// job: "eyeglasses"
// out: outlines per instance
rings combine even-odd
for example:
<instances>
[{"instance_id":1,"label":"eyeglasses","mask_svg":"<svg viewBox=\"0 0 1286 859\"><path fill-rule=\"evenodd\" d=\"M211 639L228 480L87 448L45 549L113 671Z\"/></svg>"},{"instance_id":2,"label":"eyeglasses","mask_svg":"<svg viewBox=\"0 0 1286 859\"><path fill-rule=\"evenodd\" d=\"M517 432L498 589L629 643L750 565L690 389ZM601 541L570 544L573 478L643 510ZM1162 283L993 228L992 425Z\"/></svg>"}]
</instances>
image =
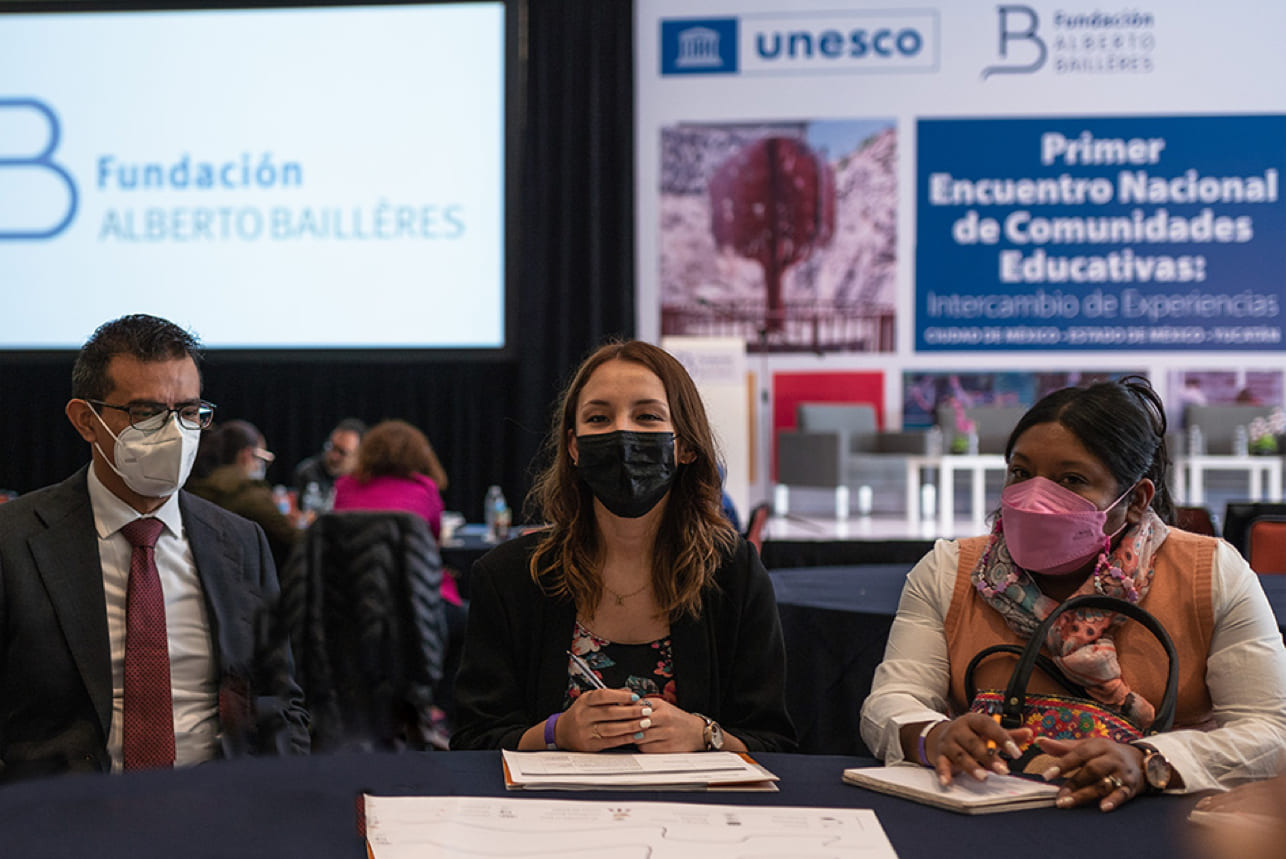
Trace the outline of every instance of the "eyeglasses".
<instances>
[{"instance_id":1,"label":"eyeglasses","mask_svg":"<svg viewBox=\"0 0 1286 859\"><path fill-rule=\"evenodd\" d=\"M271 465L275 460L275 454L272 452L260 447L256 447L251 450L253 456L266 464L264 465Z\"/></svg>"},{"instance_id":2,"label":"eyeglasses","mask_svg":"<svg viewBox=\"0 0 1286 859\"><path fill-rule=\"evenodd\" d=\"M343 457L348 457L354 453L354 449L346 449L335 444L328 440L324 443L323 448L326 452L334 452Z\"/></svg>"},{"instance_id":3,"label":"eyeglasses","mask_svg":"<svg viewBox=\"0 0 1286 859\"><path fill-rule=\"evenodd\" d=\"M124 405L117 405L95 400L87 400L91 405L126 412L132 427L143 432L154 432L165 426L169 419L170 414L177 414L181 426L188 429L206 429L212 424L215 404L202 400L181 404L172 408L160 403L150 402L135 402Z\"/></svg>"}]
</instances>

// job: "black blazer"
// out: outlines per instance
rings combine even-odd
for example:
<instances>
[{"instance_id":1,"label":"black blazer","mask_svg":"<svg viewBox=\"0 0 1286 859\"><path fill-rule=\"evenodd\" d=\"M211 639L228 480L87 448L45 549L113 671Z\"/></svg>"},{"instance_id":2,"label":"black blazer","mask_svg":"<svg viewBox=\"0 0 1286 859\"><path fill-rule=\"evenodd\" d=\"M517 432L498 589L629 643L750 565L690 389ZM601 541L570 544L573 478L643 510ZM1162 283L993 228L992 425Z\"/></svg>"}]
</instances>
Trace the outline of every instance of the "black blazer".
<instances>
[{"instance_id":1,"label":"black blazer","mask_svg":"<svg viewBox=\"0 0 1286 859\"><path fill-rule=\"evenodd\" d=\"M105 748L112 710L112 680L102 572L85 467L66 480L0 505L0 781L67 771L109 771L110 758ZM264 534L258 526L183 491L178 501L209 614L213 652L220 675L220 747L225 756L259 752L305 753L308 749L307 717L301 692L294 681L288 647L257 655L255 627L259 610L277 594L276 573Z\"/></svg>"},{"instance_id":2,"label":"black blazer","mask_svg":"<svg viewBox=\"0 0 1286 859\"><path fill-rule=\"evenodd\" d=\"M470 611L456 693L459 726L451 738L452 749L516 748L524 731L561 709L568 682L566 652L572 641L576 610L572 600L549 597L531 580L527 563L540 535L532 534L501 544L475 563L470 576ZM699 621L686 617L670 625L678 707L709 716L755 751L794 751L796 737L785 706L785 647L771 582L756 552L740 538L736 549L716 573L716 587L705 592Z\"/></svg>"}]
</instances>

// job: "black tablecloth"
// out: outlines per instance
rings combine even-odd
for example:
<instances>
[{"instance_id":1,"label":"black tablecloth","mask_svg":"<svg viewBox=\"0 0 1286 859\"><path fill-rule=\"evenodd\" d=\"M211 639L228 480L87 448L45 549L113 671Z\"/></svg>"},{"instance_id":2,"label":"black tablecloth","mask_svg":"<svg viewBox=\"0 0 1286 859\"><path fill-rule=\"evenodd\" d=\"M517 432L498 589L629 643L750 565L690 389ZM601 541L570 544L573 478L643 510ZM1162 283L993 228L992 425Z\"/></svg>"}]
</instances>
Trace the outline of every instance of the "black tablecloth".
<instances>
[{"instance_id":1,"label":"black tablecloth","mask_svg":"<svg viewBox=\"0 0 1286 859\"><path fill-rule=\"evenodd\" d=\"M934 540L921 539L849 539L845 540L827 539L810 540L769 538L764 541L760 556L768 570L803 567L905 564L908 569L932 549Z\"/></svg>"},{"instance_id":2,"label":"black tablecloth","mask_svg":"<svg viewBox=\"0 0 1286 859\"><path fill-rule=\"evenodd\" d=\"M788 569L770 571L787 646L787 700L800 742L800 750L808 753L870 755L858 731L858 714L871 686L874 673L882 658L909 564Z\"/></svg>"},{"instance_id":3,"label":"black tablecloth","mask_svg":"<svg viewBox=\"0 0 1286 859\"><path fill-rule=\"evenodd\" d=\"M74 776L0 786L0 840L5 857L86 857L97 859L199 859L203 857L357 859L365 854L355 824L357 796L363 791L387 795L504 795L499 752L443 752L395 755L380 754L219 762L184 771L135 773L119 776ZM1191 827L1184 819L1195 800L1183 797L1142 797L1107 815L1089 807L1069 810L1045 809L972 817L935 809L842 784L843 768L875 763L850 757L762 754L755 757L781 778L779 793L611 791L512 793L508 796L627 802L656 801L874 809L900 858L907 859L935 856L1038 856L1044 859L1103 857L1178 856Z\"/></svg>"}]
</instances>

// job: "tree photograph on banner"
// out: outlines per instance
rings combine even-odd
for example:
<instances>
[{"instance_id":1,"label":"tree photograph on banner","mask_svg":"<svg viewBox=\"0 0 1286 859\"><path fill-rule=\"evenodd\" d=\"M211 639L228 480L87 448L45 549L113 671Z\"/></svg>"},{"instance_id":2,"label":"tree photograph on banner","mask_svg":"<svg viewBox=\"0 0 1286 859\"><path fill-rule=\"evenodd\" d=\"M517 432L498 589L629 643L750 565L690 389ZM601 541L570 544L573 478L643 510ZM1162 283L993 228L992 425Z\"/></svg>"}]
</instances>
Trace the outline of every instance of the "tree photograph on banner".
<instances>
[{"instance_id":1,"label":"tree photograph on banner","mask_svg":"<svg viewBox=\"0 0 1286 859\"><path fill-rule=\"evenodd\" d=\"M681 124L661 129L661 334L742 337L751 352L890 352L894 350L897 192L897 132L892 119L731 124Z\"/></svg>"}]
</instances>

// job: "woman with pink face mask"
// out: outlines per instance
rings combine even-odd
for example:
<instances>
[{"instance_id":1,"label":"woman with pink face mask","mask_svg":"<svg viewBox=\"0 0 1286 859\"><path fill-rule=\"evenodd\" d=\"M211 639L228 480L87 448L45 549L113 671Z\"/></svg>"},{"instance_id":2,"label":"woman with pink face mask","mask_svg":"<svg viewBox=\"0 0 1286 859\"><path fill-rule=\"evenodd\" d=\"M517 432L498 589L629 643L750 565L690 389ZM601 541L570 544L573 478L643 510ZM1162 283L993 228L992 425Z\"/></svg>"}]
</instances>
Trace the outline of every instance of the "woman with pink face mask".
<instances>
[{"instance_id":1,"label":"woman with pink face mask","mask_svg":"<svg viewBox=\"0 0 1286 859\"><path fill-rule=\"evenodd\" d=\"M1049 393L1023 416L1007 441L1008 477L990 535L940 542L908 575L885 655L861 714L862 739L887 763L908 761L935 768L941 782L1009 772L1008 761L1042 752L1039 774L1063 780L1057 804L1063 808L1093 803L1108 812L1143 792L1182 793L1214 789L1275 775L1286 743L1286 653L1275 618L1254 573L1227 542L1173 528L1173 510L1166 485L1165 415L1160 399L1144 378L1129 378ZM1178 696L1173 728L1136 742L1119 742L1104 736L1072 741L1049 738L1067 727L1049 719L1015 729L1003 729L976 700L965 700L965 669L977 652L996 644L1023 646L1055 607L1074 596L1108 595L1136 604L1162 623L1178 650ZM1045 638L1043 653L1098 706L1144 731L1157 716L1169 662L1149 631L1118 613L1079 607L1058 615ZM972 678L978 690L1004 689L1017 659L1000 655L980 662ZM1068 694L1038 670L1026 688L1033 694Z\"/></svg>"}]
</instances>

